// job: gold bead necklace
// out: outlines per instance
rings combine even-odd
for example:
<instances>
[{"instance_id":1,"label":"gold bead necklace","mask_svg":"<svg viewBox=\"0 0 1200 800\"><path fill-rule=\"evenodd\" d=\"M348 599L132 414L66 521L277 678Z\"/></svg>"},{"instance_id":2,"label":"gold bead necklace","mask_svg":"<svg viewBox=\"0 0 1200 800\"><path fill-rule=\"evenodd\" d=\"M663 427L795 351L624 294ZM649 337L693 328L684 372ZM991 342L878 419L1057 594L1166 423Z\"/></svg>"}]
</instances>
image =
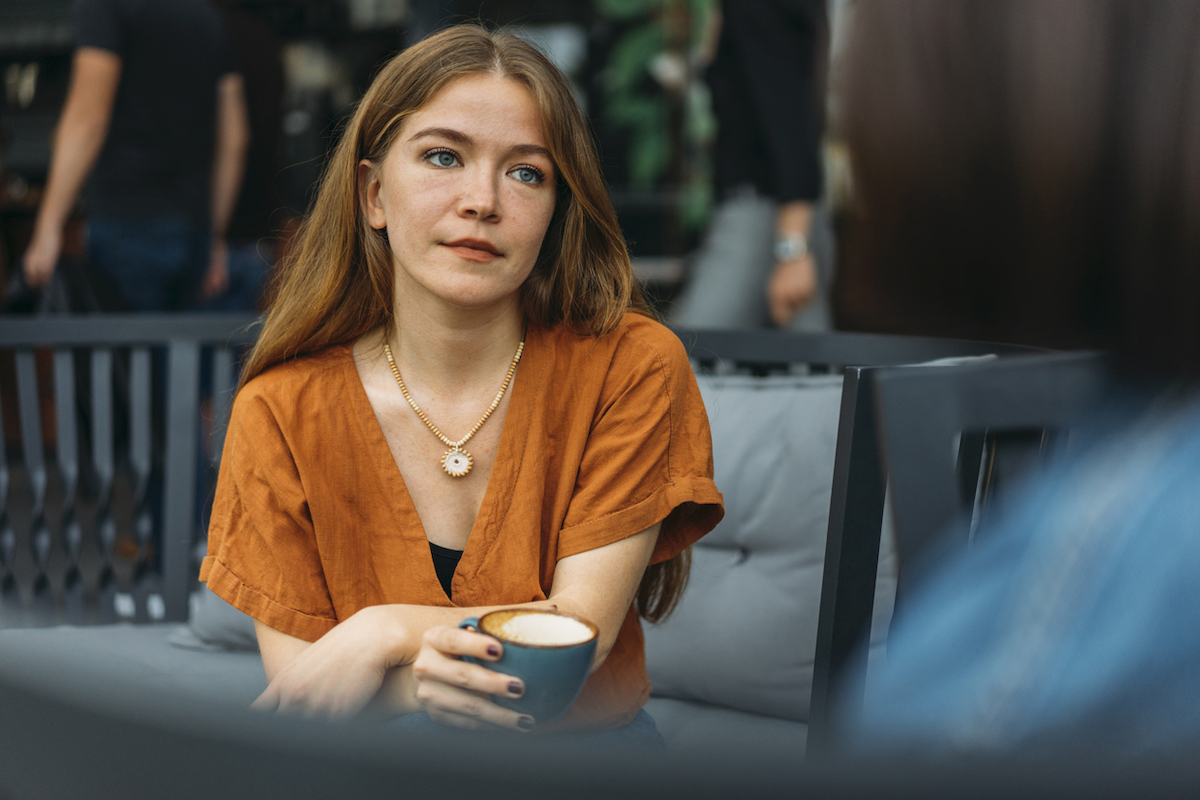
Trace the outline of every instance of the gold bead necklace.
<instances>
[{"instance_id":1,"label":"gold bead necklace","mask_svg":"<svg viewBox=\"0 0 1200 800\"><path fill-rule=\"evenodd\" d=\"M473 457L461 447L479 430L498 406L510 383L520 360L525 343L523 338L518 346L501 387L488 409L466 435L457 441L452 441L438 429L412 398L404 383L394 359L389 343L384 342L384 350L393 375L405 399L419 417L435 436L450 448L445 454L442 460L442 468L451 477L462 477L468 474L473 465Z\"/></svg>"}]
</instances>

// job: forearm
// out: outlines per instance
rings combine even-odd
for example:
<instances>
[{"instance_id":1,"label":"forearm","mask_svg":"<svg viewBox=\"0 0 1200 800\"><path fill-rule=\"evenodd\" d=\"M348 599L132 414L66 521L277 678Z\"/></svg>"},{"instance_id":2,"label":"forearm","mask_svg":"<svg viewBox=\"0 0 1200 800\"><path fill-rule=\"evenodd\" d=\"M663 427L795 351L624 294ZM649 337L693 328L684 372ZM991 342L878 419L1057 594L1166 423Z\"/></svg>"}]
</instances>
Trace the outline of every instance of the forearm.
<instances>
[{"instance_id":1,"label":"forearm","mask_svg":"<svg viewBox=\"0 0 1200 800\"><path fill-rule=\"evenodd\" d=\"M97 158L107 131L107 120L74 120L63 118L55 138L54 155L44 196L37 216L36 227L61 230L74 207L82 186Z\"/></svg>"},{"instance_id":2,"label":"forearm","mask_svg":"<svg viewBox=\"0 0 1200 800\"><path fill-rule=\"evenodd\" d=\"M785 236L791 234L798 234L808 238L810 231L814 206L808 201L793 201L779 205L776 215L776 236Z\"/></svg>"},{"instance_id":3,"label":"forearm","mask_svg":"<svg viewBox=\"0 0 1200 800\"><path fill-rule=\"evenodd\" d=\"M241 76L229 75L222 78L218 88L218 116L211 191L211 211L213 235L223 240L233 213L241 186L249 140L249 128Z\"/></svg>"},{"instance_id":4,"label":"forearm","mask_svg":"<svg viewBox=\"0 0 1200 800\"><path fill-rule=\"evenodd\" d=\"M366 607L340 623L315 643L308 643L256 621L256 627L265 675L272 685L255 704L269 710L306 703L313 685L332 681L339 686L333 691L321 690L329 699L322 701L331 715L338 716L346 710L356 714L360 709L375 719L387 719L421 710L416 698L416 681L411 667L420 652L425 632L437 626L455 626L465 618L482 615L493 609L520 606L538 608L553 608L552 601L469 608L448 608L397 604ZM297 668L300 674L306 676L296 681ZM277 685L281 681L287 684L286 690Z\"/></svg>"},{"instance_id":5,"label":"forearm","mask_svg":"<svg viewBox=\"0 0 1200 800\"><path fill-rule=\"evenodd\" d=\"M83 184L93 168L107 136L121 63L117 56L100 50L84 49L75 55L71 87L54 138L53 155L45 191L36 222L36 229L61 230L73 208Z\"/></svg>"},{"instance_id":6,"label":"forearm","mask_svg":"<svg viewBox=\"0 0 1200 800\"><path fill-rule=\"evenodd\" d=\"M428 629L441 625L456 626L464 619L481 616L491 611L507 608L559 609L571 613L579 613L572 609L559 607L554 598L546 600L525 603L467 607L444 607L402 604L395 604L377 607L380 612L388 615L394 624L393 630L397 631L393 652L395 656L395 664L410 664L420 649L422 638Z\"/></svg>"},{"instance_id":7,"label":"forearm","mask_svg":"<svg viewBox=\"0 0 1200 800\"><path fill-rule=\"evenodd\" d=\"M604 662L628 613L660 530L657 524L637 534L593 550L559 559L549 599L522 603L457 608L401 604L367 606L343 621L311 645L260 623L256 626L265 671L270 684L254 705L267 710L318 709L332 717L354 715L366 710L374 717L390 718L422 709L414 666L427 672L430 666L417 660L424 650L428 653L431 638L446 642L446 633L474 636L460 631L446 631L468 617L478 617L500 608L556 609L588 618L601 630L592 671ZM422 687L446 680L422 674ZM445 655L431 657L434 663L445 662ZM494 681L497 675L483 670Z\"/></svg>"}]
</instances>

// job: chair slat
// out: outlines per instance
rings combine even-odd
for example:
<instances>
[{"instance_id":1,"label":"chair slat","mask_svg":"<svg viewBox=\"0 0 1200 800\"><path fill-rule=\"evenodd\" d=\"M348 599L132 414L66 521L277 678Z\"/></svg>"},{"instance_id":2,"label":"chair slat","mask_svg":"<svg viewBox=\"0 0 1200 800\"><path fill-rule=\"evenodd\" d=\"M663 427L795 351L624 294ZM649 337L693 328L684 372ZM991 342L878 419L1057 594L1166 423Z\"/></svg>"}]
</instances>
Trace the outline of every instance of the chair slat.
<instances>
[{"instance_id":1,"label":"chair slat","mask_svg":"<svg viewBox=\"0 0 1200 800\"><path fill-rule=\"evenodd\" d=\"M213 356L213 424L211 442L210 462L215 466L219 465L230 415L234 391L233 356L232 348L226 346L215 348Z\"/></svg>"},{"instance_id":2,"label":"chair slat","mask_svg":"<svg viewBox=\"0 0 1200 800\"><path fill-rule=\"evenodd\" d=\"M32 583L33 621L37 624L45 624L53 608L50 586L46 571L51 551L52 539L46 520L45 507L48 482L40 411L35 351L25 348L16 352L17 385L26 473L32 502L29 532L29 543L35 569Z\"/></svg>"},{"instance_id":3,"label":"chair slat","mask_svg":"<svg viewBox=\"0 0 1200 800\"><path fill-rule=\"evenodd\" d=\"M11 480L8 467L7 448L4 431L4 414L1 396L0 399L0 626L10 617L17 614L19 610L19 596L13 571L16 548L16 534L11 524L8 513L9 495Z\"/></svg>"},{"instance_id":4,"label":"chair slat","mask_svg":"<svg viewBox=\"0 0 1200 800\"><path fill-rule=\"evenodd\" d=\"M112 513L113 488L115 472L114 458L113 375L113 352L110 348L96 347L91 354L92 459L97 485L97 505L95 515L95 527L101 562L97 585L99 618L101 622L111 622L116 620L116 585L113 565L116 535L116 528Z\"/></svg>"},{"instance_id":5,"label":"chair slat","mask_svg":"<svg viewBox=\"0 0 1200 800\"><path fill-rule=\"evenodd\" d=\"M133 527L137 545L137 560L135 566L133 592L135 622L144 622L150 620L149 607L151 596L157 592L159 581L154 566L155 518L150 495L153 476L153 465L151 451L152 388L151 351L145 347L134 347L130 351L129 392L130 463L134 481Z\"/></svg>"},{"instance_id":6,"label":"chair slat","mask_svg":"<svg viewBox=\"0 0 1200 800\"><path fill-rule=\"evenodd\" d=\"M77 395L75 379L75 363L73 351L68 348L57 348L54 354L56 438L57 442L57 463L63 486L62 506L59 517L59 540L66 556L63 591L67 620L72 623L82 622L84 613L84 588L79 566L79 559L82 542L82 534L77 511L80 468L77 416Z\"/></svg>"},{"instance_id":7,"label":"chair slat","mask_svg":"<svg viewBox=\"0 0 1200 800\"><path fill-rule=\"evenodd\" d=\"M164 572L163 577L163 595L165 618L170 621L182 621L187 618L189 593L192 581L190 574L191 550L195 527L195 498L197 455L196 427L199 411L199 345L196 341L176 340L170 343L168 355L166 433L164 522L162 539Z\"/></svg>"}]
</instances>

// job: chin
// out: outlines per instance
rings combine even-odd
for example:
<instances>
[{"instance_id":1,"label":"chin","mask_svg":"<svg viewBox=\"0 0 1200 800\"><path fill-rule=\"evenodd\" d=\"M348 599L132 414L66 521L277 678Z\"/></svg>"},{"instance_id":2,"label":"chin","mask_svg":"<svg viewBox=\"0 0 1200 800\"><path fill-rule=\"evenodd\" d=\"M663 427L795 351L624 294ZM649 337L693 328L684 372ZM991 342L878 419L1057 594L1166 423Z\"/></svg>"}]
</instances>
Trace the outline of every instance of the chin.
<instances>
[{"instance_id":1,"label":"chin","mask_svg":"<svg viewBox=\"0 0 1200 800\"><path fill-rule=\"evenodd\" d=\"M479 310L509 303L518 304L521 284L498 286L492 281L468 280L441 287L434 292L443 301L464 309Z\"/></svg>"}]
</instances>

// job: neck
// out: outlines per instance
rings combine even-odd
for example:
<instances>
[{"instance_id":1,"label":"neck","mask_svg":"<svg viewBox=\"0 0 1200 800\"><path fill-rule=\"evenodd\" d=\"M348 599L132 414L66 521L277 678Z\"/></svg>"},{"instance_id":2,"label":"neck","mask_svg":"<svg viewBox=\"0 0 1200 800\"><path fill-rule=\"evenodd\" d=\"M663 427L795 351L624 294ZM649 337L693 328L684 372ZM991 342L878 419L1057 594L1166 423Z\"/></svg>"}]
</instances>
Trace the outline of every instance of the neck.
<instances>
[{"instance_id":1,"label":"neck","mask_svg":"<svg viewBox=\"0 0 1200 800\"><path fill-rule=\"evenodd\" d=\"M497 373L503 376L524 334L524 320L517 303L508 307L483 313L467 313L448 318L436 319L418 309L397 309L396 328L387 339L399 368L408 381L417 381L436 391L459 391L478 382L493 383Z\"/></svg>"}]
</instances>

